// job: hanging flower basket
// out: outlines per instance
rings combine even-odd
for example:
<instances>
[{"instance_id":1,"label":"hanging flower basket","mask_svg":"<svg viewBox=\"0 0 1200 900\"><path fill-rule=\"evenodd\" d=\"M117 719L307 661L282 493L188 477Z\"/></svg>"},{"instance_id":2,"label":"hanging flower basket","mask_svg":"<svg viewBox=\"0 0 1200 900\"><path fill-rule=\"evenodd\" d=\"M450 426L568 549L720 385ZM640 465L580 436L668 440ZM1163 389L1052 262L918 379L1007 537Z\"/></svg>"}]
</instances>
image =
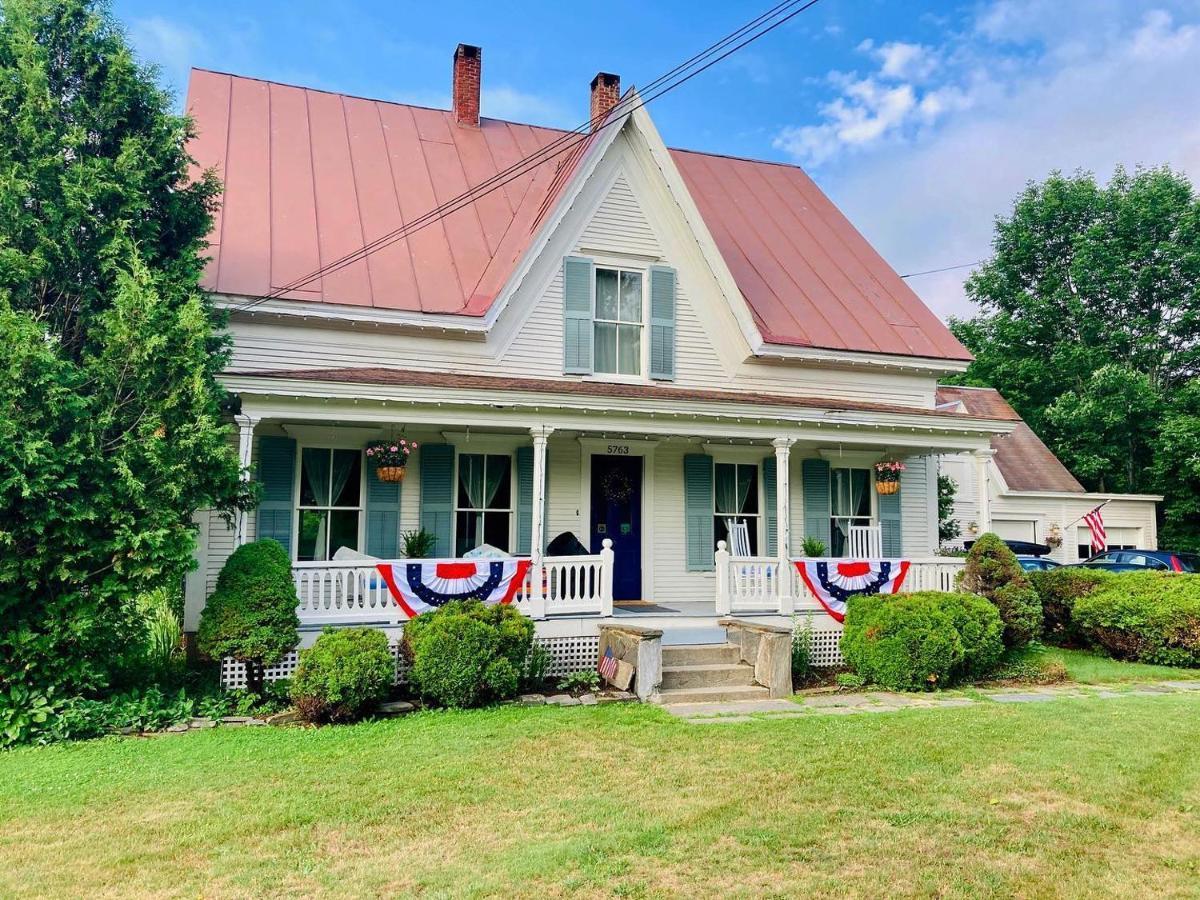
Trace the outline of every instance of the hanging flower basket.
<instances>
[{"instance_id":1,"label":"hanging flower basket","mask_svg":"<svg viewBox=\"0 0 1200 900\"><path fill-rule=\"evenodd\" d=\"M902 462L893 459L880 461L875 464L876 488L878 493L882 495L889 495L897 493L900 489L900 476L906 467Z\"/></svg>"},{"instance_id":2,"label":"hanging flower basket","mask_svg":"<svg viewBox=\"0 0 1200 900\"><path fill-rule=\"evenodd\" d=\"M410 442L403 438L390 441L374 441L367 445L365 452L368 460L374 463L376 476L380 481L395 483L404 480L406 468L410 453L418 447L417 441Z\"/></svg>"}]
</instances>

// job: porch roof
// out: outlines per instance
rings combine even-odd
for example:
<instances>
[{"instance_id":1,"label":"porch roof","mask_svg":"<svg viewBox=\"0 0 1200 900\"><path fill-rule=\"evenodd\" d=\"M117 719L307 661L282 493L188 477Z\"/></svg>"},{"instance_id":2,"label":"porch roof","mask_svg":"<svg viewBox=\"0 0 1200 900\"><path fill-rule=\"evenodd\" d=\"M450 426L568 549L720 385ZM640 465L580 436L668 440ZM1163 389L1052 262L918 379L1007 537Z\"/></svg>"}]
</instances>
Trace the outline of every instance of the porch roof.
<instances>
[{"instance_id":1,"label":"porch roof","mask_svg":"<svg viewBox=\"0 0 1200 900\"><path fill-rule=\"evenodd\" d=\"M756 407L765 406L833 411L862 411L917 416L950 426L956 422L996 422L998 432L1008 432L1012 426L1011 417L972 413L961 408L923 409L893 404L753 392L698 389L660 385L557 379L500 377L379 367L227 372L227 376L233 378L256 378L406 387L433 387L484 392L535 392L618 399L739 403ZM748 410L746 415L751 415L758 410Z\"/></svg>"}]
</instances>

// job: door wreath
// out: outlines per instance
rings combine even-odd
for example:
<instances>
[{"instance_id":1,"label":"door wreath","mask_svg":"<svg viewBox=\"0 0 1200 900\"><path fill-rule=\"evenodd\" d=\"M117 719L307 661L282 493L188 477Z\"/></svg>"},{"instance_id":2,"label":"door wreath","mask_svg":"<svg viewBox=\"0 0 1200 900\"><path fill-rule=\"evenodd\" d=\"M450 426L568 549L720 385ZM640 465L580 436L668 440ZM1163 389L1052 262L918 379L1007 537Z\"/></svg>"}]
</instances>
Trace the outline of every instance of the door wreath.
<instances>
[{"instance_id":1,"label":"door wreath","mask_svg":"<svg viewBox=\"0 0 1200 900\"><path fill-rule=\"evenodd\" d=\"M631 498L633 491L633 486L627 475L622 471L613 469L607 473L602 483L602 490L606 500L615 504L621 504L626 502Z\"/></svg>"}]
</instances>

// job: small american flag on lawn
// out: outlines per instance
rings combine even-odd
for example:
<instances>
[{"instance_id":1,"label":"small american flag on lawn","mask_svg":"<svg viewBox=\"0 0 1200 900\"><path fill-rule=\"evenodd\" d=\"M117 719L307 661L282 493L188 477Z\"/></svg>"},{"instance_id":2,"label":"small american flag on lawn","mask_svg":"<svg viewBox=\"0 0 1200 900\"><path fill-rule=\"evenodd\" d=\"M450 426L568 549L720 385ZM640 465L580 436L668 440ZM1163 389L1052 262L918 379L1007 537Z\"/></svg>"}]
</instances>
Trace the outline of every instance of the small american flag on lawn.
<instances>
[{"instance_id":1,"label":"small american flag on lawn","mask_svg":"<svg viewBox=\"0 0 1200 900\"><path fill-rule=\"evenodd\" d=\"M614 681L618 668L618 661L613 654L611 646L606 648L604 653L600 660L598 667L599 674L606 680L610 681Z\"/></svg>"},{"instance_id":2,"label":"small american flag on lawn","mask_svg":"<svg viewBox=\"0 0 1200 900\"><path fill-rule=\"evenodd\" d=\"M1094 509L1085 515L1083 519L1090 529L1091 535L1090 545L1093 553L1103 552L1107 547L1107 538L1101 511L1102 506Z\"/></svg>"}]
</instances>

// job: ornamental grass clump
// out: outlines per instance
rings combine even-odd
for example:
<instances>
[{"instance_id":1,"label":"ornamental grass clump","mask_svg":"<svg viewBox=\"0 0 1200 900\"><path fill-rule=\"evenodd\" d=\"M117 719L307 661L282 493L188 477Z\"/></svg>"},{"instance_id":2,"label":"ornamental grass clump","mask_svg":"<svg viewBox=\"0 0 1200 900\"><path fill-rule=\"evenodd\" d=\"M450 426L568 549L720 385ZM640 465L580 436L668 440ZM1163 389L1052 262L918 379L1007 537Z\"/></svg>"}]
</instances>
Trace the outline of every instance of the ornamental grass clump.
<instances>
[{"instance_id":1,"label":"ornamental grass clump","mask_svg":"<svg viewBox=\"0 0 1200 900\"><path fill-rule=\"evenodd\" d=\"M404 627L403 652L410 662L409 679L414 689L427 704L456 708L466 708L515 697L530 658L534 629L533 621L508 604L487 606L476 600L450 602L438 609L421 614L408 622Z\"/></svg>"},{"instance_id":2,"label":"ornamental grass clump","mask_svg":"<svg viewBox=\"0 0 1200 900\"><path fill-rule=\"evenodd\" d=\"M906 691L930 690L962 680L983 677L994 669L1003 653L1002 624L997 608L984 599L968 594L929 591L895 595L862 595L851 598L840 647L846 663L868 682L890 689Z\"/></svg>"},{"instance_id":3,"label":"ornamental grass clump","mask_svg":"<svg viewBox=\"0 0 1200 900\"><path fill-rule=\"evenodd\" d=\"M279 662L297 643L297 633L300 623L296 611L298 601L288 553L277 541L265 539L240 546L227 560L218 578L216 588L203 610L198 633L198 645L201 652L216 660L228 657L246 664L247 689L258 695L262 693L266 666Z\"/></svg>"},{"instance_id":4,"label":"ornamental grass clump","mask_svg":"<svg viewBox=\"0 0 1200 900\"><path fill-rule=\"evenodd\" d=\"M301 651L298 666L290 686L290 696L301 717L310 723L337 723L354 721L373 710L388 694L395 679L395 660L390 650L386 633L372 628L326 628L311 648Z\"/></svg>"},{"instance_id":5,"label":"ornamental grass clump","mask_svg":"<svg viewBox=\"0 0 1200 900\"><path fill-rule=\"evenodd\" d=\"M1004 623L1004 642L1008 648L1019 648L1040 637L1042 625L1042 611L1040 598L1015 555L997 534L987 533L976 540L967 555L967 561L960 576L959 589L984 597L996 606Z\"/></svg>"}]
</instances>

